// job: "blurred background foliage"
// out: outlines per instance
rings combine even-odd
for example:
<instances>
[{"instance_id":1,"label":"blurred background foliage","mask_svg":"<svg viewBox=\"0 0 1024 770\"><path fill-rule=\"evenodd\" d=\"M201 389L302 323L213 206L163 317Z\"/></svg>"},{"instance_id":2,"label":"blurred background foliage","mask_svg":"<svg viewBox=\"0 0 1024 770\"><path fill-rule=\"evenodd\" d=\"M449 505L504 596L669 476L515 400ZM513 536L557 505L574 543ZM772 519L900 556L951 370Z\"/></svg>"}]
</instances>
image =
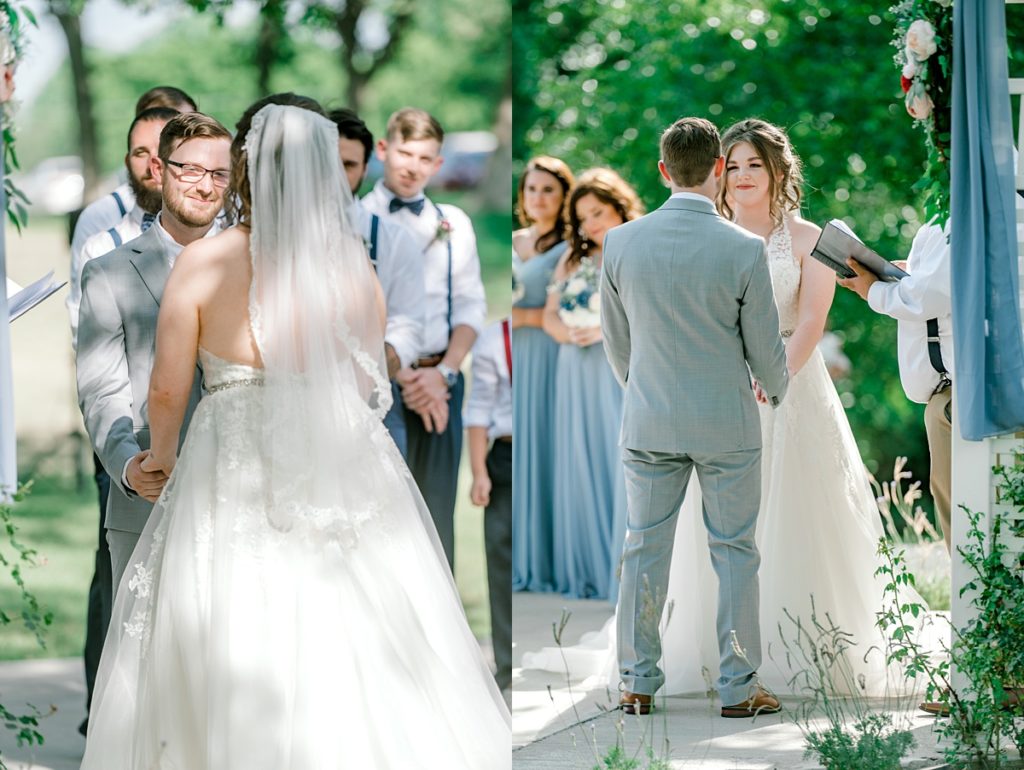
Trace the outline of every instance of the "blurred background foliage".
<instances>
[{"instance_id":1,"label":"blurred background foliage","mask_svg":"<svg viewBox=\"0 0 1024 770\"><path fill-rule=\"evenodd\" d=\"M380 133L389 113L411 103L436 114L448 131L493 129L508 73L509 9L504 0L447 0L443 3L417 2L409 25L392 57L376 71L357 108L375 134ZM89 86L99 142L100 169L104 174L122 168L127 130L137 97L155 84L177 85L198 100L200 108L232 128L246 107L261 95L256 51L261 18L241 27L220 24L215 13L183 10L177 20L160 33L125 54L115 54L87 48ZM288 46L270 72L267 92L292 90L314 97L329 107L346 106L346 83L339 37L309 24L297 24L288 31ZM80 129L68 59L38 99L18 117L18 142L22 168L29 168L46 156L79 154Z\"/></svg>"},{"instance_id":2,"label":"blurred background foliage","mask_svg":"<svg viewBox=\"0 0 1024 770\"><path fill-rule=\"evenodd\" d=\"M707 117L721 129L752 115L784 126L805 166L803 215L819 225L836 216L850 224L865 242L890 259L905 258L922 217L920 196L911 189L923 173L926 154L923 136L905 111L892 42L894 24L886 2L847 0L762 0L741 4L726 0L672 0L660 4L629 0L513 0L514 116L513 159L517 177L529 156L544 153L564 158L576 172L595 165L610 165L635 186L649 209L657 208L668 194L656 171L658 136L680 115ZM907 401L898 378L895 320L875 314L855 295L839 287L829 318L829 329L838 335L852 364L849 375L836 383L866 464L880 479L890 479L896 456L906 455L913 478L927 480L928 458L922 406ZM1010 24L1012 46L1020 51L1019 23Z\"/></svg>"}]
</instances>

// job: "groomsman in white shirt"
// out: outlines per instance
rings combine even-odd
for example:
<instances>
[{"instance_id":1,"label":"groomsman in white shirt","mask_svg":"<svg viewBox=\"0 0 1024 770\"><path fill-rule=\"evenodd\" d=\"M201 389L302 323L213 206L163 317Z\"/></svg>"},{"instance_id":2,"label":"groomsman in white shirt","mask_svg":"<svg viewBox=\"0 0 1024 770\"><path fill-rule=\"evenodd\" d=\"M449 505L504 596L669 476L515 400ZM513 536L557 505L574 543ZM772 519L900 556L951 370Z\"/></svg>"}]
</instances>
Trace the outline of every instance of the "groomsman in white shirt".
<instances>
[{"instance_id":1,"label":"groomsman in white shirt","mask_svg":"<svg viewBox=\"0 0 1024 770\"><path fill-rule=\"evenodd\" d=\"M857 276L847 279L837 279L839 284L857 293L877 312L898 320L898 359L901 382L908 399L925 405L925 424L930 456L930 488L947 549L951 550L951 462L952 374L954 370L950 273L951 257L948 226L929 223L920 228L914 238L907 261L896 263L910 274L898 282L882 282L853 259L847 261Z\"/></svg>"},{"instance_id":2,"label":"groomsman in white shirt","mask_svg":"<svg viewBox=\"0 0 1024 770\"><path fill-rule=\"evenodd\" d=\"M510 687L512 670L512 625L511 610L512 564L512 365L509 318L485 327L473 348L471 389L463 419L467 428L472 476L471 500L474 505L485 507L484 531L493 650L496 666L496 681L503 693Z\"/></svg>"},{"instance_id":3,"label":"groomsman in white shirt","mask_svg":"<svg viewBox=\"0 0 1024 770\"><path fill-rule=\"evenodd\" d=\"M339 129L339 153L354 199L352 214L353 222L359 227L385 296L387 312L385 347L388 375L392 380L393 406L386 416L384 423L403 456L408 458L408 444L401 390L395 378L398 371L413 366L423 346L423 331L425 307L423 260L411 233L389 219L368 211L356 196L365 178L374 143L372 134L360 117L349 108L331 110L328 116Z\"/></svg>"},{"instance_id":4,"label":"groomsman in white shirt","mask_svg":"<svg viewBox=\"0 0 1024 770\"><path fill-rule=\"evenodd\" d=\"M378 141L377 153L384 165L384 177L362 201L367 210L407 228L412 234L424 266L425 310L424 344L413 366L401 368L395 376L402 390L408 439L408 463L429 508L450 565L454 564L454 513L462 438L462 406L464 382L460 369L486 319L486 305L475 236L469 217L454 205L438 205L424 196L424 187L442 166L441 148L445 132L435 118L422 110L407 107L394 113L387 122L386 137Z\"/></svg>"}]
</instances>

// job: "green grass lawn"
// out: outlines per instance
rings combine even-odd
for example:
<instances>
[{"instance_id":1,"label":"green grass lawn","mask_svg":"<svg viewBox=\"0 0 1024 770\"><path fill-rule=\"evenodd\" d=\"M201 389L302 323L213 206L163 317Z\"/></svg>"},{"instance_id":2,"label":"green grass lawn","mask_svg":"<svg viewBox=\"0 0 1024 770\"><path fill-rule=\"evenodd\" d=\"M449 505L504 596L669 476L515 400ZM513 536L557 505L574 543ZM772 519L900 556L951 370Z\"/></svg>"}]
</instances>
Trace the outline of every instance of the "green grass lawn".
<instances>
[{"instance_id":1,"label":"green grass lawn","mask_svg":"<svg viewBox=\"0 0 1024 770\"><path fill-rule=\"evenodd\" d=\"M13 624L0 628L0 660L47 657L66 657L79 655L83 647L88 586L92 576L97 534L98 513L95 488L90 477L84 490L78 491L71 479L45 477L36 480L28 497L14 505L14 522L19 542L38 551L36 565L23 569L23 576L30 591L36 595L44 611L53 611L53 625L46 632L46 649L39 647L33 634L19 624L20 598L7 569L0 569L0 606L15 619ZM0 551L6 558L11 556L10 546L2 539Z\"/></svg>"}]
</instances>

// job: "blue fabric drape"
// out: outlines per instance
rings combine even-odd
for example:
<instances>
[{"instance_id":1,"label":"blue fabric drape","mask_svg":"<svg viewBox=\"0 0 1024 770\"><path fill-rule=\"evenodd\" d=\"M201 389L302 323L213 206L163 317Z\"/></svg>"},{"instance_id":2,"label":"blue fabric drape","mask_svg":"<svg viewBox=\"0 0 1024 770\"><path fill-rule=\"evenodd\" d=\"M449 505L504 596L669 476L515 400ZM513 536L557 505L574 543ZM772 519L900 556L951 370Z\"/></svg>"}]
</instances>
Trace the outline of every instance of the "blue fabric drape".
<instances>
[{"instance_id":1,"label":"blue fabric drape","mask_svg":"<svg viewBox=\"0 0 1024 770\"><path fill-rule=\"evenodd\" d=\"M954 379L956 407L961 433L968 441L1024 430L1024 347L1021 330L1012 137L1004 2L957 2L954 6L954 22L951 180L953 333L956 355Z\"/></svg>"},{"instance_id":2,"label":"blue fabric drape","mask_svg":"<svg viewBox=\"0 0 1024 770\"><path fill-rule=\"evenodd\" d=\"M0 223L0 286L4 287L0 295L0 503L16 490L17 483L16 468L16 446L14 416L12 370L12 360L9 328L6 286L6 269L4 229ZM6 220L6 199L3 182L3 164L0 160L0 217Z\"/></svg>"}]
</instances>

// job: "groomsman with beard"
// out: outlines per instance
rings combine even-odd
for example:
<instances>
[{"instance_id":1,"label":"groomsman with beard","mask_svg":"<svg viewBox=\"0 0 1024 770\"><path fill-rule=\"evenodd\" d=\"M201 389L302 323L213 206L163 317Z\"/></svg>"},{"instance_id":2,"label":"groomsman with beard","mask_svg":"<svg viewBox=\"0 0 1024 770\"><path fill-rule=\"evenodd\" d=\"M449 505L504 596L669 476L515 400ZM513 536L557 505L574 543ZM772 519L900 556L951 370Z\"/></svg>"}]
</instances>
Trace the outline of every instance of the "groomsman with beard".
<instances>
[{"instance_id":1,"label":"groomsman with beard","mask_svg":"<svg viewBox=\"0 0 1024 770\"><path fill-rule=\"evenodd\" d=\"M385 418L384 423L403 456L408 459L408 445L401 391L395 377L398 372L413 365L423 345L424 308L425 302L423 261L411 234L399 225L367 210L356 196L365 178L374 143L372 134L360 117L352 110L343 108L331 111L328 116L337 126L339 134L339 154L353 196L352 219L362 235L385 296L387 311L385 349L388 372L392 382L393 405Z\"/></svg>"},{"instance_id":2,"label":"groomsman with beard","mask_svg":"<svg viewBox=\"0 0 1024 770\"><path fill-rule=\"evenodd\" d=\"M129 181L124 182L111 192L92 202L81 211L75 220L71 245L72 265L79 265L72 273L76 280L80 276L80 255L88 239L94 235L117 225L135 207L135 196L131 182L131 170L129 167ZM157 107L166 108L179 112L192 112L198 110L196 101L182 90L172 86L158 86L150 89L140 96L136 103L134 113L136 117L146 110Z\"/></svg>"},{"instance_id":3,"label":"groomsman with beard","mask_svg":"<svg viewBox=\"0 0 1024 770\"><path fill-rule=\"evenodd\" d=\"M402 391L408 440L408 464L430 511L450 565L454 565L454 513L462 439L462 406L465 383L460 369L485 321L486 305L475 236L469 217L454 205L438 205L424 196L424 188L442 165L443 128L434 117L422 110L406 107L394 113L387 122L386 137L378 141L377 153L384 166L384 176L363 200L364 208L411 231L424 268L425 312L424 342L415 363L398 371L396 377Z\"/></svg>"},{"instance_id":4,"label":"groomsman with beard","mask_svg":"<svg viewBox=\"0 0 1024 770\"><path fill-rule=\"evenodd\" d=\"M113 586L118 584L154 502L167 479L161 473L144 471L141 465L148 453L149 438L147 400L160 298L174 259L187 244L213 233L230 174L230 133L214 119L198 113L185 113L168 121L150 158L150 171L162 194L163 205L151 226L135 239L85 264L81 279L82 294L76 363L80 407L92 445L117 489L110 492L104 514ZM201 376L197 369L192 398L182 431L182 438L200 393Z\"/></svg>"}]
</instances>

